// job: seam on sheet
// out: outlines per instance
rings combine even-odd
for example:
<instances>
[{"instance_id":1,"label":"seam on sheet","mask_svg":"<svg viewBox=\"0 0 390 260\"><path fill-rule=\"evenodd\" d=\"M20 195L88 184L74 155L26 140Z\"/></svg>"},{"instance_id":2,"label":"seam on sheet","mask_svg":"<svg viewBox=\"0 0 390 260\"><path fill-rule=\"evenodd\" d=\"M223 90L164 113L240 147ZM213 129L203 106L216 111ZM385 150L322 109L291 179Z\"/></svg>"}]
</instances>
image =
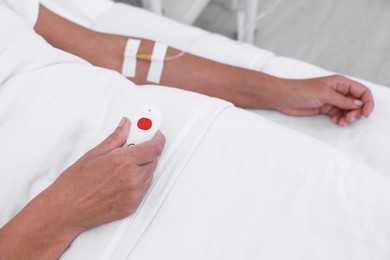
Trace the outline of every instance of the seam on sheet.
<instances>
[{"instance_id":1,"label":"seam on sheet","mask_svg":"<svg viewBox=\"0 0 390 260\"><path fill-rule=\"evenodd\" d=\"M223 107L218 110L218 112L213 115L213 119L211 123L206 127L205 127L204 131L198 139L197 143L194 145L191 151L188 155L188 156L183 162L181 166L177 169L177 173L174 177L170 183L170 185L166 188L167 192L166 192L164 197L166 198L169 195L172 188L177 181L179 177L181 174L182 170L188 163L188 162L197 149L215 120L214 119L220 115L224 110L228 108L229 107ZM145 228L141 234L139 236L137 240L134 244L134 246L127 255L125 259L128 259L137 243L140 241L148 227L150 226L160 210L163 205L165 201L165 199L160 203L160 204L153 215L150 219L149 223L145 226ZM181 146L182 148L184 141L180 146L178 150L179 150Z\"/></svg>"},{"instance_id":2,"label":"seam on sheet","mask_svg":"<svg viewBox=\"0 0 390 260\"><path fill-rule=\"evenodd\" d=\"M161 167L156 176L152 186L146 195L144 200L135 214L118 224L113 236L102 256L101 260L114 259L126 259L131 253L157 214L173 185L180 174L180 170L184 167L204 136L214 120L222 111L232 105L224 101L213 99L199 109L194 117L180 133L174 144L164 158L162 158ZM176 154L183 149L189 149L190 146L191 151L187 153L186 158L181 162L180 166L172 165ZM132 232L131 241L122 242L131 228L138 228L138 231ZM147 202L156 204L152 204L150 212L143 210ZM126 245L125 253L121 254L119 248L124 244ZM132 225L134 221L141 221L140 225ZM194 138L194 130L196 134L202 133L198 137ZM147 218L142 218L142 214L149 215ZM168 180L162 184L164 177ZM165 173L169 171L174 173ZM120 254L118 257L114 255Z\"/></svg>"},{"instance_id":3,"label":"seam on sheet","mask_svg":"<svg viewBox=\"0 0 390 260\"><path fill-rule=\"evenodd\" d=\"M101 260L107 260L112 258L112 256L115 252L115 250L119 245L126 231L129 227L137 215L139 211L143 206L144 202L147 198L149 193L151 192L158 181L160 177L165 170L168 164L184 140L187 134L196 123L203 114L204 107L201 107L193 117L180 132L169 150L162 154L159 160L158 168L156 170L157 175L154 179L152 185L149 190L145 196L145 198L140 205L138 210L131 216L121 221L116 228L109 243L104 251L102 255ZM206 107L208 107L207 104L206 102Z\"/></svg>"},{"instance_id":4,"label":"seam on sheet","mask_svg":"<svg viewBox=\"0 0 390 260\"><path fill-rule=\"evenodd\" d=\"M184 142L188 139L188 133L193 129L195 125L199 124L199 121L207 114L207 110L210 110L212 105L208 101L202 108L198 110L197 114L194 116L194 120L192 120L188 123L183 131L181 131L177 140L174 145L171 146L171 150L166 155L167 159L163 158L164 163L161 163L161 169L159 170L154 182L148 193L146 194L145 199L140 206L136 213L129 219L127 224L118 226L118 229L123 228L123 232L119 231L118 233L121 232L120 237L114 240L115 246L112 242L108 247L108 251L105 251L102 259L113 259L112 257L115 253L115 249L119 247L121 242L123 239L125 234L130 227L132 223L137 217L140 213L147 198L151 196L150 194L157 188L155 188L159 183L160 178L167 169L169 164L178 150L182 147ZM160 205L157 210L155 214L157 213L161 205ZM143 230L140 236L141 237L144 231ZM135 245L139 239L133 244ZM150 221L155 217L153 216Z\"/></svg>"},{"instance_id":5,"label":"seam on sheet","mask_svg":"<svg viewBox=\"0 0 390 260\"><path fill-rule=\"evenodd\" d=\"M210 122L202 131L201 135L197 139L196 143L193 146L187 157L182 162L180 166L175 170L176 172L168 186L164 189L166 192L164 198L156 209L153 215L148 223L140 234L133 246L126 255L125 259L129 259L130 256L138 242L139 242L145 233L147 229L152 223L165 201L165 199L169 194L172 188L180 176L183 169L188 163L194 153L197 149L215 120L215 118L219 116L224 110L228 108L228 106L224 106L226 107L221 107L213 114L211 118L207 118ZM187 137L180 145L180 147L174 152L177 153L181 147L185 146L185 141L189 139ZM195 130L197 125L204 123L198 121L195 125ZM192 140L189 142L193 142L193 138ZM191 132L190 135L191 137Z\"/></svg>"}]
</instances>

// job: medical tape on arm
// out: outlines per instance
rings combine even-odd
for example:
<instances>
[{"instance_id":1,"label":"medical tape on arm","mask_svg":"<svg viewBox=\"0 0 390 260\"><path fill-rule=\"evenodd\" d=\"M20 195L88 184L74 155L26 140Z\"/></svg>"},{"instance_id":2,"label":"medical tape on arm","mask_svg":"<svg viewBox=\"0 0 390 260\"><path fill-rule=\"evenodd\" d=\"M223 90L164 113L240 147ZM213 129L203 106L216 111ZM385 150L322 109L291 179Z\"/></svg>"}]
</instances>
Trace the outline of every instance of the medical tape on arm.
<instances>
[{"instance_id":1,"label":"medical tape on arm","mask_svg":"<svg viewBox=\"0 0 390 260\"><path fill-rule=\"evenodd\" d=\"M164 64L165 59L168 48L168 46L164 44L157 42L155 42L151 60L151 62L147 78L148 83L149 82L156 83L156 84L160 83L161 77L163 72Z\"/></svg>"},{"instance_id":2,"label":"medical tape on arm","mask_svg":"<svg viewBox=\"0 0 390 260\"><path fill-rule=\"evenodd\" d=\"M122 70L122 74L126 77L130 77L132 78L136 76L137 60L136 56L138 52L141 42L141 40L133 39L128 39L125 49L124 53Z\"/></svg>"}]
</instances>

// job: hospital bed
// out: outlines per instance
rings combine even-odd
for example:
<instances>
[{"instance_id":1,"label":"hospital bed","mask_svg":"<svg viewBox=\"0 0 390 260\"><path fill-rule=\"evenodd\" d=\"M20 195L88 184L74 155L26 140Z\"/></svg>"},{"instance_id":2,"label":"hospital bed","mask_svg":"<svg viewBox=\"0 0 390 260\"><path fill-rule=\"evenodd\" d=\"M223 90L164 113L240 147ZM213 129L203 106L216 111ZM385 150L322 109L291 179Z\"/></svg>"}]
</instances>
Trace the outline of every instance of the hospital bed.
<instances>
[{"instance_id":1,"label":"hospital bed","mask_svg":"<svg viewBox=\"0 0 390 260\"><path fill-rule=\"evenodd\" d=\"M211 0L199 0L195 1L189 0L143 0L145 8L157 14L163 15L178 21L189 25L193 24L210 1ZM253 44L256 30L256 21L258 18L258 10L259 0L245 0L243 9L239 11L238 4L238 0L231 0L230 5L232 10L236 11L237 17L237 36L238 40Z\"/></svg>"},{"instance_id":2,"label":"hospital bed","mask_svg":"<svg viewBox=\"0 0 390 260\"><path fill-rule=\"evenodd\" d=\"M89 66L84 60L52 48L32 33L27 33L1 52L3 58L16 53L30 62L19 64L17 59L8 58L8 64L0 64L2 75L13 75L6 78L0 76L2 87L0 91L0 155L5 159L0 166L0 171L10 173L0 184L1 225L43 189L52 183L62 171L111 132L123 115L130 115L135 108L145 103L160 107L165 114L161 129L167 137L167 144L156 171L153 184L137 212L131 217L92 229L78 236L61 259L320 259L388 259L390 255L390 165L387 158L390 153L390 89L363 80L372 90L376 101L376 109L371 117L344 128L335 127L326 117L304 118L287 117L272 111L246 111L221 100L177 89L158 86L135 86L115 72ZM301 78L328 75L332 72L296 60L277 56L271 52L190 27L134 7L102 1L69 1L66 7L64 2L45 0L47 7L72 20L99 31L154 39L194 54L229 64L289 78ZM15 160L22 157L23 163ZM29 48L22 48L28 42Z\"/></svg>"},{"instance_id":3,"label":"hospital bed","mask_svg":"<svg viewBox=\"0 0 390 260\"><path fill-rule=\"evenodd\" d=\"M165 16L186 24L193 24L202 11L206 6L210 0L191 1L187 0L183 1L169 0L164 1L158 0L143 0L145 7L156 14ZM105 0L97 0L96 3L90 0L86 0L79 3L73 1L69 2L65 1L57 3L52 3L52 1L46 1L46 4L51 6L57 10L61 10L68 17L72 17L74 21L78 21L80 24L87 25L92 23L98 15L109 7L113 5L112 2ZM233 10L237 10L237 36L239 41L250 43L253 44L256 30L255 26L256 22L262 15L259 16L258 11L259 0L246 0L243 10L239 10L237 0L233 0L231 5ZM271 10L275 8L271 4Z\"/></svg>"}]
</instances>

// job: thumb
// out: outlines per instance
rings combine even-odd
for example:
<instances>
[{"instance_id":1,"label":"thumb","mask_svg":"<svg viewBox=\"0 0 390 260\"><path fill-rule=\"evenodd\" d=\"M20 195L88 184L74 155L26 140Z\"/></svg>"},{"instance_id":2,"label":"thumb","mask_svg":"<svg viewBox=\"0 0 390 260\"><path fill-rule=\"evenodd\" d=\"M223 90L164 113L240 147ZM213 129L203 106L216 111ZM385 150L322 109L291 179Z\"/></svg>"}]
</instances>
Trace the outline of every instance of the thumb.
<instances>
[{"instance_id":1,"label":"thumb","mask_svg":"<svg viewBox=\"0 0 390 260\"><path fill-rule=\"evenodd\" d=\"M128 118L124 117L123 117L119 124L113 133L112 133L101 143L94 149L97 154L98 155L102 155L108 153L117 148L119 148L123 146L126 142L129 132L130 126L130 122Z\"/></svg>"},{"instance_id":2,"label":"thumb","mask_svg":"<svg viewBox=\"0 0 390 260\"><path fill-rule=\"evenodd\" d=\"M344 110L355 110L360 108L363 106L363 102L361 100L346 96L335 91L331 91L326 97L324 101L328 104L329 104Z\"/></svg>"}]
</instances>

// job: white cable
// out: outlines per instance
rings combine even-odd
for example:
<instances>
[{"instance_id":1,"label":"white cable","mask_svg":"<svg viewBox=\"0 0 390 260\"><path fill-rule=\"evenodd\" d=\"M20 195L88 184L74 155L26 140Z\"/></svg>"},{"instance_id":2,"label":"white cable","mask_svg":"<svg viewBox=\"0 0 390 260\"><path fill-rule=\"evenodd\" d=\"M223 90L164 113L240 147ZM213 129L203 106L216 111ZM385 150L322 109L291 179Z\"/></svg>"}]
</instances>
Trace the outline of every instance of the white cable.
<instances>
[{"instance_id":1,"label":"white cable","mask_svg":"<svg viewBox=\"0 0 390 260\"><path fill-rule=\"evenodd\" d=\"M158 84L160 83L165 61L172 61L177 59L181 57L186 54L192 45L201 38L205 37L210 35L210 33L206 33L200 35L194 39L188 44L186 48L177 54L167 57L166 54L169 47L163 43L155 42L153 53L151 59L151 63L147 79L150 82ZM122 74L127 77L136 77L137 58L137 54L142 40L128 39L128 40L124 54L124 59L122 71ZM256 23L265 17L275 9L281 4L283 0L276 0L268 9L261 13L255 18L254 23ZM244 26L240 34L244 35L253 24Z\"/></svg>"}]
</instances>

